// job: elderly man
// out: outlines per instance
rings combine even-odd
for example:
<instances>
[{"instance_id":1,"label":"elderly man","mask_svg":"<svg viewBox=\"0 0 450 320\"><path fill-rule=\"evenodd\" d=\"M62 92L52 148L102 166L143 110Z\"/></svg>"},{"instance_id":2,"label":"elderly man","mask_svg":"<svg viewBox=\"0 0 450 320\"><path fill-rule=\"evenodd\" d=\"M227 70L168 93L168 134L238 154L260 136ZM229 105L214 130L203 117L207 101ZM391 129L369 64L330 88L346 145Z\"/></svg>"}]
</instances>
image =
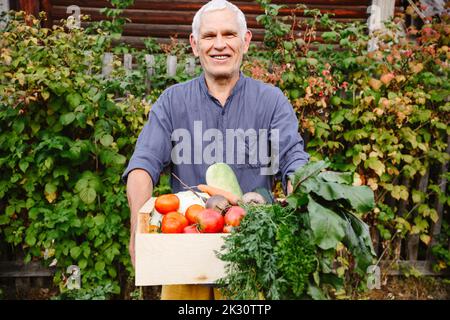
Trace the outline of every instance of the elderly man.
<instances>
[{"instance_id":1,"label":"elderly man","mask_svg":"<svg viewBox=\"0 0 450 320\"><path fill-rule=\"evenodd\" d=\"M134 264L134 239L138 211L149 198L163 168L167 166L189 186L205 183L205 172L210 164L216 162L226 162L232 167L244 193L259 187L271 190L275 175L280 175L285 191L292 189L287 177L308 161L309 157L304 150L303 141L298 132L298 122L292 107L280 89L244 76L240 71L243 56L248 50L252 35L247 28L245 17L241 10L229 2L222 0L213 0L204 5L196 14L193 21L190 42L195 56L199 58L203 71L199 77L185 83L175 85L165 90L152 108L148 121L139 136L134 153L123 176L127 183L127 192L131 215L130 255ZM217 291L210 286L198 285L163 286L161 299L209 299L217 296ZM179 182L172 179L173 193L183 190Z\"/></svg>"}]
</instances>

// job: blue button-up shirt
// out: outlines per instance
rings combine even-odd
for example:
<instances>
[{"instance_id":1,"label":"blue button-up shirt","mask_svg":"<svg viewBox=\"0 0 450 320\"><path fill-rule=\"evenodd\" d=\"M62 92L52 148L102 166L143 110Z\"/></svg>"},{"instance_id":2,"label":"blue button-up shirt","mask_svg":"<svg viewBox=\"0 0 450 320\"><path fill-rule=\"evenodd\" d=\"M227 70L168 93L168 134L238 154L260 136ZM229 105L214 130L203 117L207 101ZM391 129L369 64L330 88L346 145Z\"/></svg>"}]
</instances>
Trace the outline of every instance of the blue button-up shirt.
<instances>
[{"instance_id":1,"label":"blue button-up shirt","mask_svg":"<svg viewBox=\"0 0 450 320\"><path fill-rule=\"evenodd\" d=\"M138 168L146 170L156 184L163 169L167 167L189 186L193 186L205 183L205 174L209 165L215 162L224 162L229 164L235 173L244 193L262 187L271 191L275 176L280 176L285 188L287 177L300 167L308 162L309 156L304 150L304 143L298 131L298 121L292 106L279 88L245 76L241 73L239 79L224 106L208 92L204 74L190 81L172 86L165 90L151 108L148 120L138 138L135 150L123 175L124 182L129 172ZM184 191L183 186L171 176L172 192ZM263 173L265 167L272 167L272 174Z\"/></svg>"}]
</instances>

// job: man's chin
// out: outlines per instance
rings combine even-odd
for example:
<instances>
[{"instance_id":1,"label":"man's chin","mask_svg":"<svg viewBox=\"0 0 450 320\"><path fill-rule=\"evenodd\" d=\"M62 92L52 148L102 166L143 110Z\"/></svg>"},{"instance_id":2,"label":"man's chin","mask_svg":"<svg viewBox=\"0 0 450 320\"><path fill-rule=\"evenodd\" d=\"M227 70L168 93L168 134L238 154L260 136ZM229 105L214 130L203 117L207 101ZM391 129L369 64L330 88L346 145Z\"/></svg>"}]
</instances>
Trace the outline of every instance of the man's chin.
<instances>
[{"instance_id":1,"label":"man's chin","mask_svg":"<svg viewBox=\"0 0 450 320\"><path fill-rule=\"evenodd\" d=\"M212 72L209 72L210 77L214 78L216 80L225 80L234 78L235 76L239 74L239 71L216 71Z\"/></svg>"}]
</instances>

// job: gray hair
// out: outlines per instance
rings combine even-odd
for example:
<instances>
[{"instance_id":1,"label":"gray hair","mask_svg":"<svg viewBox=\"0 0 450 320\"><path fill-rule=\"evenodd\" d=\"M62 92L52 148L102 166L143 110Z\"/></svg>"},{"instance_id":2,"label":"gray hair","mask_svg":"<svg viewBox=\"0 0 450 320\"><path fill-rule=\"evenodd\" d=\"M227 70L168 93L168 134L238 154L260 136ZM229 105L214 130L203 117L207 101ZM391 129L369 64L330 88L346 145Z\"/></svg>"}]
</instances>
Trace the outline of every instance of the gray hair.
<instances>
[{"instance_id":1,"label":"gray hair","mask_svg":"<svg viewBox=\"0 0 450 320\"><path fill-rule=\"evenodd\" d=\"M247 31L247 25L245 16L241 10L235 5L225 0L212 0L200 8L195 15L192 24L192 31L194 39L198 40L200 32L200 26L202 14L206 12L224 9L228 9L235 13L236 13L237 20L239 28L239 32L242 39L244 39L245 34Z\"/></svg>"}]
</instances>

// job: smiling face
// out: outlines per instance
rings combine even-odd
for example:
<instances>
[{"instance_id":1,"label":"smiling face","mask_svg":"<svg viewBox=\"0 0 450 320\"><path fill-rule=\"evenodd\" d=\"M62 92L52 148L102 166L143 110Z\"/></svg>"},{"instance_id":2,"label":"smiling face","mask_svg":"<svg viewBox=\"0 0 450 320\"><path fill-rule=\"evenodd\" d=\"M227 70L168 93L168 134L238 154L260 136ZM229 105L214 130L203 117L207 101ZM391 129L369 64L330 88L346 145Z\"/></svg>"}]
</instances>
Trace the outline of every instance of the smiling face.
<instances>
[{"instance_id":1,"label":"smiling face","mask_svg":"<svg viewBox=\"0 0 450 320\"><path fill-rule=\"evenodd\" d=\"M220 9L222 10L209 11L204 13L201 19L199 37L198 39L194 39L193 35L190 36L190 42L195 56L199 57L202 66L206 77L218 80L221 79L233 79L239 76L239 72L243 54L247 52L251 38L251 32L247 31L243 38L238 25L236 14L228 9Z\"/></svg>"}]
</instances>

